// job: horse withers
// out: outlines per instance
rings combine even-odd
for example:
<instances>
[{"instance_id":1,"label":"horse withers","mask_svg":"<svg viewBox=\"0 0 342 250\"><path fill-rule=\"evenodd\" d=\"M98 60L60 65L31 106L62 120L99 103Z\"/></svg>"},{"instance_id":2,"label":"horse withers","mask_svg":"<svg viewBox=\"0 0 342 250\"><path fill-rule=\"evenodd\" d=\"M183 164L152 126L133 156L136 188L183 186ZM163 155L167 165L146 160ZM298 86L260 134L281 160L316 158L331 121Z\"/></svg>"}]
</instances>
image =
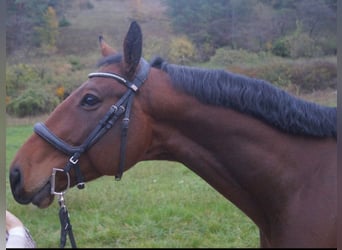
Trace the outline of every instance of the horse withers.
<instances>
[{"instance_id":1,"label":"horse withers","mask_svg":"<svg viewBox=\"0 0 342 250\"><path fill-rule=\"evenodd\" d=\"M53 111L45 122L36 124L32 135L18 151L10 167L10 185L15 200L22 204L32 203L41 208L46 208L52 203L51 176L54 168L59 168L70 175L70 186L82 185L101 176L112 175L120 179L123 173L140 161L153 160L166 160L180 162L197 174L251 218L260 230L260 247L337 247L337 157L336 108L323 106L297 98L265 81L251 78L222 70L210 70L170 64L158 57L150 65L142 57L142 35L140 27L136 22L132 22L124 41L122 54L116 52L100 37L102 55L97 72L89 74L89 79L79 87ZM65 188L67 180L63 174L53 177L56 190Z\"/></svg>"}]
</instances>

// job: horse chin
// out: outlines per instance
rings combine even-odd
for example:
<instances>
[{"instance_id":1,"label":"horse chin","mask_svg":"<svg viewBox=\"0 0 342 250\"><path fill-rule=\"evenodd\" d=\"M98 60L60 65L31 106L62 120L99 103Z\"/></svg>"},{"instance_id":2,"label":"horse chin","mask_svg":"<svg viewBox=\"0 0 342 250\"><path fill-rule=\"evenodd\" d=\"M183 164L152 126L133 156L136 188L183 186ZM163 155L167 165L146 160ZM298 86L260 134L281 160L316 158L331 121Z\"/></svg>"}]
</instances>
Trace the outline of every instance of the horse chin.
<instances>
[{"instance_id":1,"label":"horse chin","mask_svg":"<svg viewBox=\"0 0 342 250\"><path fill-rule=\"evenodd\" d=\"M47 208L52 203L54 199L54 194L53 196L50 192L51 188L50 182L49 182L33 196L31 201L32 203L33 204L40 208Z\"/></svg>"}]
</instances>

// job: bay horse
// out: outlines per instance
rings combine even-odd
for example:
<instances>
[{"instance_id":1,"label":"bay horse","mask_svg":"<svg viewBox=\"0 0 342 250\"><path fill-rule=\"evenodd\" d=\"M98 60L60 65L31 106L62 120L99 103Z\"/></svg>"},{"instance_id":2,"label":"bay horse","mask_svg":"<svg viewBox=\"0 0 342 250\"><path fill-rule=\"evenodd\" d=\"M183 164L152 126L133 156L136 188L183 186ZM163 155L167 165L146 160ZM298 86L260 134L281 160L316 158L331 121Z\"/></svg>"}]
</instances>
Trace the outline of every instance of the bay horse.
<instances>
[{"instance_id":1,"label":"bay horse","mask_svg":"<svg viewBox=\"0 0 342 250\"><path fill-rule=\"evenodd\" d=\"M89 79L76 89L52 112L44 123L37 123L34 127L34 132L19 149L11 164L9 177L11 189L15 200L22 204L32 203L40 208L47 208L52 202L54 197L50 192L52 171L56 167L70 174L70 186L83 187L85 183L105 175L110 175L120 179L123 173L140 161L153 160L164 160L180 162L202 178L249 217L260 229L260 247L337 247L337 107L327 107L303 100L261 79L256 79L222 70L213 70L170 64L158 57L149 64L142 57L142 33L139 24L133 20L124 40L122 53L118 53L105 42L103 38L99 38L102 57L99 62L97 72L89 74ZM53 177L55 188L62 190L67 185L64 174Z\"/></svg>"}]
</instances>

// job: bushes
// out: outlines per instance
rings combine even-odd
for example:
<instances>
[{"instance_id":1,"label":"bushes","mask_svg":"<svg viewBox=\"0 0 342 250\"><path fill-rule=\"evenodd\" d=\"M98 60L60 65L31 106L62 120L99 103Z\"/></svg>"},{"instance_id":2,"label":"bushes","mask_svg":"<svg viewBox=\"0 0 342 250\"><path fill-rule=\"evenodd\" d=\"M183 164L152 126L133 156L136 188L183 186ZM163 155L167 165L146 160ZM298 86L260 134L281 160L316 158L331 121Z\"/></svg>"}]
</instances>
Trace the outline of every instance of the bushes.
<instances>
[{"instance_id":1,"label":"bushes","mask_svg":"<svg viewBox=\"0 0 342 250\"><path fill-rule=\"evenodd\" d=\"M274 44L271 50L274 55L282 57L290 57L290 45L288 39L282 38L280 39L278 39Z\"/></svg>"},{"instance_id":2,"label":"bushes","mask_svg":"<svg viewBox=\"0 0 342 250\"><path fill-rule=\"evenodd\" d=\"M295 87L296 90L306 93L318 90L323 90L329 88L337 89L337 64L336 57L332 57L304 59L296 59L296 60L273 56L272 54L263 52L257 53L253 53L243 50L233 50L226 48L220 48L206 65L207 67L218 68L226 67L233 72L249 76L255 78L263 79L277 86L284 88L291 88Z\"/></svg>"},{"instance_id":3,"label":"bushes","mask_svg":"<svg viewBox=\"0 0 342 250\"><path fill-rule=\"evenodd\" d=\"M92 64L88 62L89 57L81 58L71 55L68 57L48 59L43 59L34 64L19 64L7 65L6 70L6 109L9 114L22 117L24 116L41 114L51 112L55 107L61 101L84 81L88 73L94 70ZM289 59L278 57L266 52L254 53L243 50L233 50L226 48L221 48L216 50L216 54L210 58L209 62L200 64L200 67L213 68L227 68L231 71L252 77L266 80L275 85L289 89L294 89L305 93L328 88L336 89L337 83L337 66L336 57L311 59ZM194 47L186 40L175 40L173 46L161 43L159 39L157 43L148 44L147 55L154 55L156 50L179 53L187 55L182 58L176 58L172 60L176 63L181 63L190 64L190 58L196 55ZM168 50L172 47L175 50ZM181 52L184 48L186 52ZM165 55L167 59L170 57Z\"/></svg>"},{"instance_id":4,"label":"bushes","mask_svg":"<svg viewBox=\"0 0 342 250\"><path fill-rule=\"evenodd\" d=\"M296 58L305 57L309 58L310 57L317 57L322 56L326 53L327 54L331 54L335 51L329 50L329 46L327 46L330 42L330 48L335 46L337 44L331 43L331 39L320 39L319 41L315 41L307 32L303 32L303 26L301 22L296 22L296 30L291 34L280 38L276 41L272 47L272 53L277 56L286 57ZM322 47L327 48L326 51L323 51Z\"/></svg>"},{"instance_id":5,"label":"bushes","mask_svg":"<svg viewBox=\"0 0 342 250\"><path fill-rule=\"evenodd\" d=\"M291 84L291 64L286 63L282 62L278 62L276 63L266 64L262 64L255 66L251 67L235 66L229 67L230 71L240 74L246 75L253 78L256 78L265 80L279 87L286 88L290 86Z\"/></svg>"},{"instance_id":6,"label":"bushes","mask_svg":"<svg viewBox=\"0 0 342 250\"><path fill-rule=\"evenodd\" d=\"M63 16L61 20L59 22L58 26L61 27L67 27L71 25L71 23L67 20L65 16Z\"/></svg>"},{"instance_id":7,"label":"bushes","mask_svg":"<svg viewBox=\"0 0 342 250\"><path fill-rule=\"evenodd\" d=\"M84 67L80 61L77 57L71 56L69 59L69 63L70 63L72 67L72 71L77 71L83 69Z\"/></svg>"},{"instance_id":8,"label":"bushes","mask_svg":"<svg viewBox=\"0 0 342 250\"><path fill-rule=\"evenodd\" d=\"M20 63L6 66L6 110L8 114L21 117L42 114L50 112L74 89L83 81L88 72L82 72L81 70L85 66L77 59L70 57L70 64L66 63L67 59L59 60L56 59L52 61L48 60L46 62L42 61L36 64L26 64Z\"/></svg>"},{"instance_id":9,"label":"bushes","mask_svg":"<svg viewBox=\"0 0 342 250\"><path fill-rule=\"evenodd\" d=\"M52 111L59 102L58 98L50 94L45 92L41 89L37 89L29 88L21 95L10 102L6 109L7 113L11 115L15 115L19 117L30 116L47 113Z\"/></svg>"},{"instance_id":10,"label":"bushes","mask_svg":"<svg viewBox=\"0 0 342 250\"><path fill-rule=\"evenodd\" d=\"M36 69L36 68L30 65L21 63L16 65L8 66L6 68L6 92L7 96L15 97L21 93L27 86L27 85L31 83L35 83L40 80L39 72Z\"/></svg>"},{"instance_id":11,"label":"bushes","mask_svg":"<svg viewBox=\"0 0 342 250\"><path fill-rule=\"evenodd\" d=\"M176 37L171 40L170 48L169 49L169 58L170 62L178 64L187 64L191 62L194 59L195 55L195 47L189 39L185 36L180 36L182 37Z\"/></svg>"},{"instance_id":12,"label":"bushes","mask_svg":"<svg viewBox=\"0 0 342 250\"><path fill-rule=\"evenodd\" d=\"M216 50L215 55L210 58L210 62L209 63L213 65L220 65L225 66L242 64L251 63L257 63L260 58L258 54L249 52L245 50L239 49L241 50L233 50L227 47L223 47Z\"/></svg>"},{"instance_id":13,"label":"bushes","mask_svg":"<svg viewBox=\"0 0 342 250\"><path fill-rule=\"evenodd\" d=\"M306 92L318 90L322 90L328 88L337 88L337 64L330 61L320 59L322 60L313 60L308 63L299 63L292 67L291 78L292 83L300 87L304 91Z\"/></svg>"},{"instance_id":14,"label":"bushes","mask_svg":"<svg viewBox=\"0 0 342 250\"><path fill-rule=\"evenodd\" d=\"M337 66L336 59L326 58L320 58L322 59L290 60L280 60L270 59L269 63L265 63L261 58L259 63L253 65L249 64L236 64L228 67L230 71L256 78L263 79L277 86L284 88L291 88L295 87L296 90L305 93L312 92L318 90L323 90L328 88L337 89Z\"/></svg>"},{"instance_id":15,"label":"bushes","mask_svg":"<svg viewBox=\"0 0 342 250\"><path fill-rule=\"evenodd\" d=\"M191 42L187 36L173 36L175 37L170 37L169 42L165 42L166 38L156 37L150 37L146 38L146 42L144 43L144 47L143 49L144 53L144 57L152 59L157 55L161 57L166 58L168 62L176 64L189 64L197 59L197 53L196 46Z\"/></svg>"},{"instance_id":16,"label":"bushes","mask_svg":"<svg viewBox=\"0 0 342 250\"><path fill-rule=\"evenodd\" d=\"M321 47L317 45L315 41L306 33L300 33L300 34L293 36L289 37L290 50L290 54L291 58L307 57L307 58L311 57L315 57L322 56L323 54Z\"/></svg>"}]
</instances>

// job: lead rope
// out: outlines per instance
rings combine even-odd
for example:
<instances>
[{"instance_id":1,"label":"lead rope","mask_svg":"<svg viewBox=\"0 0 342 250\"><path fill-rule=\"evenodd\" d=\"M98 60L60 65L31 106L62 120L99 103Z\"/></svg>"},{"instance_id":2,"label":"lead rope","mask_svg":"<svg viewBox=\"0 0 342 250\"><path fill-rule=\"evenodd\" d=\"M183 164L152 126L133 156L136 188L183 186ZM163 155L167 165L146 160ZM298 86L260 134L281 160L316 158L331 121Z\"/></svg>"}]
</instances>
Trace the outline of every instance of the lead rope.
<instances>
[{"instance_id":1,"label":"lead rope","mask_svg":"<svg viewBox=\"0 0 342 250\"><path fill-rule=\"evenodd\" d=\"M70 240L70 241L72 249L73 248L77 248L76 242L73 233L68 210L65 203L64 194L66 193L70 186L70 178L69 173L65 171L62 169L57 168L53 168L52 174L51 177L51 189L50 193L58 196L58 202L60 207L59 212L59 217L61 226L60 243L60 248L64 248L66 244L67 238L68 235ZM61 172L65 174L67 178L67 185L65 189L65 190L58 192L55 190L55 179L57 172Z\"/></svg>"},{"instance_id":2,"label":"lead rope","mask_svg":"<svg viewBox=\"0 0 342 250\"><path fill-rule=\"evenodd\" d=\"M62 194L60 194L58 200L59 206L60 204L59 217L61 225L60 247L60 248L64 248L66 244L67 239L67 235L68 235L70 240L71 246L73 248L77 248L72 229L72 224L71 226L69 214L67 208L65 204L64 195Z\"/></svg>"}]
</instances>

